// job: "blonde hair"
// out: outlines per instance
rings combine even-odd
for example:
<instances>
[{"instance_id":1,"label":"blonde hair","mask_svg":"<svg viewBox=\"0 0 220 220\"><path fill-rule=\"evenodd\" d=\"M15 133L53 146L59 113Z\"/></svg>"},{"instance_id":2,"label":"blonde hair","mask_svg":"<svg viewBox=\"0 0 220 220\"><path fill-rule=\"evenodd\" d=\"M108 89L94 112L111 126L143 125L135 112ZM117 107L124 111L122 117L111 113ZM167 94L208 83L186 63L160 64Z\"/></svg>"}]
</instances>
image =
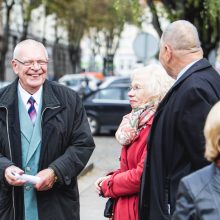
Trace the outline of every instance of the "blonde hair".
<instances>
[{"instance_id":1,"label":"blonde hair","mask_svg":"<svg viewBox=\"0 0 220 220\"><path fill-rule=\"evenodd\" d=\"M158 64L149 64L148 66L135 69L131 75L131 80L132 82L135 76L135 75L139 75L142 74L146 80L145 79L145 84L148 91L152 96L156 97L158 101L161 101L162 99L173 84L174 82L173 78L170 77L166 72L162 65Z\"/></svg>"},{"instance_id":2,"label":"blonde hair","mask_svg":"<svg viewBox=\"0 0 220 220\"><path fill-rule=\"evenodd\" d=\"M205 156L207 160L211 161L215 161L215 160L218 156L220 153L220 102L217 102L212 108L209 113L207 117L204 129L204 133L206 141L206 145Z\"/></svg>"}]
</instances>

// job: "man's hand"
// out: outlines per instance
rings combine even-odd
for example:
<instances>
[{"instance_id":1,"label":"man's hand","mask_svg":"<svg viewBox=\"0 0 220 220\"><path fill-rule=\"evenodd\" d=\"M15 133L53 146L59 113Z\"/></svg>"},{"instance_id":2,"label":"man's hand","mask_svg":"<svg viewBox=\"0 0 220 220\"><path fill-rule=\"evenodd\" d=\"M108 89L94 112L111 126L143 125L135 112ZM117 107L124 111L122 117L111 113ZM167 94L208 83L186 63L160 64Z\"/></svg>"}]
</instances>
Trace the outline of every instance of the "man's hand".
<instances>
[{"instance_id":1,"label":"man's hand","mask_svg":"<svg viewBox=\"0 0 220 220\"><path fill-rule=\"evenodd\" d=\"M8 167L5 170L5 178L8 183L9 184L13 186L21 186L25 184L27 182L24 180L20 180L15 177L14 173L20 174L20 175L24 173L24 171L20 169L20 168L13 165Z\"/></svg>"},{"instance_id":2,"label":"man's hand","mask_svg":"<svg viewBox=\"0 0 220 220\"><path fill-rule=\"evenodd\" d=\"M55 182L55 174L53 170L49 168L45 169L39 172L36 176L40 177L41 180L35 185L36 190L39 191L44 191L48 190L52 188Z\"/></svg>"}]
</instances>

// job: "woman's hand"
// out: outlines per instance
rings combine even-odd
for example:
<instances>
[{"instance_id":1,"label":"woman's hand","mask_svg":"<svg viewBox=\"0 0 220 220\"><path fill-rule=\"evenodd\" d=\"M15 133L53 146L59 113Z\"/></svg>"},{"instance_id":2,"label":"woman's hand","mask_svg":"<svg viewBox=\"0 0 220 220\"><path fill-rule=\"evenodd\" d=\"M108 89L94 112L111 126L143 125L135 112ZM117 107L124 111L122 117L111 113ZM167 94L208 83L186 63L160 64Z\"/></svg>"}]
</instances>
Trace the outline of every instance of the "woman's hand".
<instances>
[{"instance_id":1,"label":"woman's hand","mask_svg":"<svg viewBox=\"0 0 220 220\"><path fill-rule=\"evenodd\" d=\"M95 183L96 192L100 195L101 195L101 186L103 181L111 177L109 176L104 176L106 177L102 177L98 178L96 182Z\"/></svg>"}]
</instances>

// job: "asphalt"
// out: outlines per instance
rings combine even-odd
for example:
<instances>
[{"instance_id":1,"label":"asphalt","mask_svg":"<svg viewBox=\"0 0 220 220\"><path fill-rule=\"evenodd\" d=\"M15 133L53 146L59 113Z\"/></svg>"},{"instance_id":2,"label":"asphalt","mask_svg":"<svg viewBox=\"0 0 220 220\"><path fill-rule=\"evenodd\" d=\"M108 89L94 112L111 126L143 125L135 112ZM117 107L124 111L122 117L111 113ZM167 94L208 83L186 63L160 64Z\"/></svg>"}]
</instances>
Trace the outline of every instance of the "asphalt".
<instances>
[{"instance_id":1,"label":"asphalt","mask_svg":"<svg viewBox=\"0 0 220 220\"><path fill-rule=\"evenodd\" d=\"M104 217L103 214L104 207L107 199L98 196L98 195L95 191L94 183L99 177L103 176L107 173L118 168L119 164L119 157L121 148L119 144L118 144L113 136L98 136L94 138L96 144L96 148L86 167L79 177L78 180L79 185L80 201L80 220L104 220L108 219Z\"/></svg>"}]
</instances>

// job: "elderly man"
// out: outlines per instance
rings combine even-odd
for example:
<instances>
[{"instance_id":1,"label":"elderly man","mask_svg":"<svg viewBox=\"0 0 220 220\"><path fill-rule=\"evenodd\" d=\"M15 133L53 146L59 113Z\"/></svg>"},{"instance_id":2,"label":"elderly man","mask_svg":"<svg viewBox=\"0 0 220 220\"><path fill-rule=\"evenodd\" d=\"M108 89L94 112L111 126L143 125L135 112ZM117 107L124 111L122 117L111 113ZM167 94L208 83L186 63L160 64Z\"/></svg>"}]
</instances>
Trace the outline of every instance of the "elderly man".
<instances>
[{"instance_id":1,"label":"elderly man","mask_svg":"<svg viewBox=\"0 0 220 220\"><path fill-rule=\"evenodd\" d=\"M32 40L26 40L21 42L15 47L13 56L12 65L14 72L19 77L9 86L0 90L0 125L1 129L0 136L0 220L79 220L79 198L77 184L77 176L84 167L91 155L94 148L94 143L90 131L85 112L80 99L74 91L53 82L46 81L47 72L48 56L45 47L39 42ZM24 173L30 175L38 177L34 185L30 180L22 179Z\"/></svg>"},{"instance_id":2,"label":"elderly man","mask_svg":"<svg viewBox=\"0 0 220 220\"><path fill-rule=\"evenodd\" d=\"M196 28L189 21L180 20L170 24L163 33L160 46L160 61L170 76L177 80L174 85L167 94L158 107L147 144L148 144L148 155L143 173L141 187L139 206L139 220L161 220L170 219L175 207L175 200L178 184L182 177L204 166L208 163L204 158L204 149L205 143L203 133L204 122L208 113L211 108L220 98L220 77L207 60L203 58L203 53Z\"/></svg>"}]
</instances>

